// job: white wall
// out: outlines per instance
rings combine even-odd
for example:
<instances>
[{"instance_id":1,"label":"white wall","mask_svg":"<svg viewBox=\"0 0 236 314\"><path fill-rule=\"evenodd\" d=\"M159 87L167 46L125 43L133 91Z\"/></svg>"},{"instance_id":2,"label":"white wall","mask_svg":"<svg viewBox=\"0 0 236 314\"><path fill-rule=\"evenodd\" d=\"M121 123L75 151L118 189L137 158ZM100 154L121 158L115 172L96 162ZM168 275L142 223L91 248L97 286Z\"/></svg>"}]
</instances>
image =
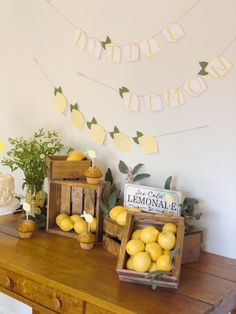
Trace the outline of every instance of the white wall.
<instances>
[{"instance_id":1,"label":"white wall","mask_svg":"<svg viewBox=\"0 0 236 314\"><path fill-rule=\"evenodd\" d=\"M152 174L151 180L145 180L146 184L162 187L167 176L174 175L177 189L200 200L203 217L199 223L205 232L205 247L208 251L236 258L235 240L236 235L235 218L236 162L236 138L235 134L236 110L235 67L222 79L205 78L210 88L198 98L187 97L187 103L183 106L160 113L151 114L142 109L141 113L128 113L124 108L118 95L112 91L76 75L79 71L114 86L126 86L140 94L147 92L162 91L182 83L199 71L198 61L209 60L219 54L236 34L236 1L208 0L202 1L187 15L181 21L187 35L176 44L169 44L159 37L162 50L159 56L152 59L142 58L141 62L133 64L124 63L117 65L110 64L105 58L99 61L92 59L89 55L74 48L72 42L74 31L45 1L15 0L1 0L0 19L0 139L7 141L8 137L29 135L39 127L58 129L66 144L82 149L93 148L97 151L98 165L104 169L111 167L118 182L124 183L124 178L119 175L117 165L120 159L132 166L139 162L143 162L147 172ZM111 1L103 0L97 1L51 0L70 20L84 28L89 35L102 39L109 35L113 41L118 43L141 40L148 37L179 16L196 1L190 0L173 1L169 0L127 1ZM119 153L114 147L113 141L108 136L104 146L100 147L90 142L87 128L82 133L72 128L68 118L54 112L52 105L53 89L34 62L33 57L38 59L56 86L60 85L71 103L78 102L82 111L89 120L95 116L100 124L110 131L116 125L125 133L134 136L137 129L147 134L157 134L171 132L207 124L209 128L193 132L163 137L158 139L160 153L153 155L146 155L140 152L139 147L134 144L131 153ZM236 65L236 42L224 54ZM21 176L19 172L15 175L17 187L20 192Z\"/></svg>"}]
</instances>

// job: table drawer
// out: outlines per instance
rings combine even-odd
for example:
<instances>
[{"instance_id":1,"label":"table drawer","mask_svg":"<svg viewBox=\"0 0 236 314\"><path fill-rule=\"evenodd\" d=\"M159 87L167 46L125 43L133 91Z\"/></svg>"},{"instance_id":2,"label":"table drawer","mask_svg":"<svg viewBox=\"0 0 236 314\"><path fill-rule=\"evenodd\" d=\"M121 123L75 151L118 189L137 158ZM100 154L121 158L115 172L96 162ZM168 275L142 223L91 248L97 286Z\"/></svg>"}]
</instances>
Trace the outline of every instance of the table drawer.
<instances>
[{"instance_id":1,"label":"table drawer","mask_svg":"<svg viewBox=\"0 0 236 314\"><path fill-rule=\"evenodd\" d=\"M60 291L39 283L12 272L10 272L4 269L0 268L0 286L13 292L26 298L30 300L46 307L59 313L68 314L78 314L83 313L83 307L84 302L82 300L73 297Z\"/></svg>"},{"instance_id":2,"label":"table drawer","mask_svg":"<svg viewBox=\"0 0 236 314\"><path fill-rule=\"evenodd\" d=\"M86 302L85 313L86 314L114 314L114 312L108 311L110 310L102 309L102 308L90 303Z\"/></svg>"}]
</instances>

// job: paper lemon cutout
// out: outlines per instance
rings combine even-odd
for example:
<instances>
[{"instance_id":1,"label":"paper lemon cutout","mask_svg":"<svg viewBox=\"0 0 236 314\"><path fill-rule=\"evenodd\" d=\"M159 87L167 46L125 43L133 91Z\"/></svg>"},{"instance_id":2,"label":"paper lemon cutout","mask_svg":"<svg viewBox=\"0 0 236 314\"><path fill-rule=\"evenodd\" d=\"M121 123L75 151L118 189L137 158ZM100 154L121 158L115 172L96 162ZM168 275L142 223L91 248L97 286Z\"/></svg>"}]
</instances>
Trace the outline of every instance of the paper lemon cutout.
<instances>
[{"instance_id":1,"label":"paper lemon cutout","mask_svg":"<svg viewBox=\"0 0 236 314\"><path fill-rule=\"evenodd\" d=\"M4 152L4 142L0 140L0 153Z\"/></svg>"},{"instance_id":2,"label":"paper lemon cutout","mask_svg":"<svg viewBox=\"0 0 236 314\"><path fill-rule=\"evenodd\" d=\"M130 139L126 134L122 133L120 133L118 128L116 127L115 127L113 132L110 132L110 134L114 141L116 147L119 151L124 152L130 152L131 150L131 143Z\"/></svg>"},{"instance_id":3,"label":"paper lemon cutout","mask_svg":"<svg viewBox=\"0 0 236 314\"><path fill-rule=\"evenodd\" d=\"M140 132L137 131L137 137L133 138L136 144L139 144L141 149L144 153L157 153L158 151L157 143L155 137L154 137L150 135L144 135Z\"/></svg>"},{"instance_id":4,"label":"paper lemon cutout","mask_svg":"<svg viewBox=\"0 0 236 314\"><path fill-rule=\"evenodd\" d=\"M70 105L71 115L71 122L74 127L81 130L84 128L85 120L84 116L83 115L79 110L78 108L78 104L77 103L74 105Z\"/></svg>"},{"instance_id":5,"label":"paper lemon cutout","mask_svg":"<svg viewBox=\"0 0 236 314\"><path fill-rule=\"evenodd\" d=\"M106 133L105 132L104 128L102 126L98 125L96 119L93 117L92 121L87 123L88 128L91 130L90 135L91 140L95 143L101 145L103 145L105 138Z\"/></svg>"},{"instance_id":6,"label":"paper lemon cutout","mask_svg":"<svg viewBox=\"0 0 236 314\"><path fill-rule=\"evenodd\" d=\"M61 87L57 88L55 88L54 91L54 96L55 94L54 101L54 109L56 112L63 113L66 108L68 104L66 97L63 95Z\"/></svg>"}]
</instances>

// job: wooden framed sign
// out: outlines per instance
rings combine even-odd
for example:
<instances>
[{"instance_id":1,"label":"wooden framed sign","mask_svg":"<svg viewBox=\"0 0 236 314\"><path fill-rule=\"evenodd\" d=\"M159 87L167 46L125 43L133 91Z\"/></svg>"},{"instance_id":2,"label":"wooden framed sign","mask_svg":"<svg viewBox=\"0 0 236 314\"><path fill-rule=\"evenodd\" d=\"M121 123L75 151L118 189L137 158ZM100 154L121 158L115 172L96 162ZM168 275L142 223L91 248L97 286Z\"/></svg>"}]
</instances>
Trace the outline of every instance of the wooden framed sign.
<instances>
[{"instance_id":1,"label":"wooden framed sign","mask_svg":"<svg viewBox=\"0 0 236 314\"><path fill-rule=\"evenodd\" d=\"M159 189L154 187L144 186L132 184L126 184L124 194L124 206L129 207L139 208L145 212L159 213L164 213L171 214L176 216L180 216L181 214L179 205L182 201L182 196L180 192L172 190Z\"/></svg>"}]
</instances>

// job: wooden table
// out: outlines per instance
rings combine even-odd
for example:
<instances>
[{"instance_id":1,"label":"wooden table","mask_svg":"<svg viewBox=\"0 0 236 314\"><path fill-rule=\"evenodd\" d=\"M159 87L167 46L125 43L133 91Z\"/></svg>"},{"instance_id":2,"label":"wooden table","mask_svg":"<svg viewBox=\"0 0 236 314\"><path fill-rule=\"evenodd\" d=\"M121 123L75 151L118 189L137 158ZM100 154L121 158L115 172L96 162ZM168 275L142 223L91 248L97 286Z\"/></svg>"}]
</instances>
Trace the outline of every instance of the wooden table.
<instances>
[{"instance_id":1,"label":"wooden table","mask_svg":"<svg viewBox=\"0 0 236 314\"><path fill-rule=\"evenodd\" d=\"M181 314L210 313L224 314L232 310L236 305L236 261L208 253L204 253L200 262L188 264L182 267L180 285L179 289L175 291L160 288L154 291L149 287L141 285L119 282L116 272L116 258L99 246L87 251L80 249L77 240L41 232L37 233L29 240L19 240L15 231L16 218L12 215L0 217L0 291L17 299L33 307L33 314L44 314L61 313L65 314L94 313L98 314L103 313L107 314L116 313L157 313L164 314L177 313Z\"/></svg>"}]
</instances>

